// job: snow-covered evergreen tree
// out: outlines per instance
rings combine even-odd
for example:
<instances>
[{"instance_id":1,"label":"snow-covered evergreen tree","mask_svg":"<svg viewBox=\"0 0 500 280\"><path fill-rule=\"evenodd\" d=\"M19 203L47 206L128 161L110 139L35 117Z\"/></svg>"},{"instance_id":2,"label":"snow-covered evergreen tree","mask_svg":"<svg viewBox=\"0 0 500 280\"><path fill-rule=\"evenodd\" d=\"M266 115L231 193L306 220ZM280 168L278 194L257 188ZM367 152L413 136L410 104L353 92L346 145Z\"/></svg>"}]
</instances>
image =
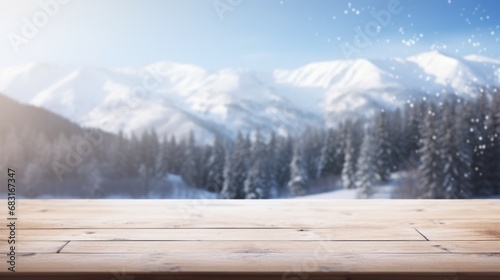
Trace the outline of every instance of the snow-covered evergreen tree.
<instances>
[{"instance_id":1,"label":"snow-covered evergreen tree","mask_svg":"<svg viewBox=\"0 0 500 280\"><path fill-rule=\"evenodd\" d=\"M498 139L498 126L500 126L498 113L495 102L499 102L493 97L491 101L488 105L487 110L484 114L484 120L479 124L482 130L481 132L483 139L481 149L483 154L480 159L483 161L483 168L482 177L483 183L478 194L481 196L490 196L496 194L500 179L500 159L500 149Z\"/></svg>"},{"instance_id":2,"label":"snow-covered evergreen tree","mask_svg":"<svg viewBox=\"0 0 500 280\"><path fill-rule=\"evenodd\" d=\"M119 132L117 136L113 137L110 148L107 155L107 160L110 164L110 165L113 170L113 175L117 177L121 177L125 176L126 168L126 155L127 151L126 149L127 145L127 141L124 136L122 131Z\"/></svg>"},{"instance_id":3,"label":"snow-covered evergreen tree","mask_svg":"<svg viewBox=\"0 0 500 280\"><path fill-rule=\"evenodd\" d=\"M236 199L238 195L238 191L237 186L236 186L234 177L235 175L233 163L233 158L234 150L232 154L231 152L227 150L225 154L225 159L224 170L223 174L224 178L223 186L221 192L222 197L226 199Z\"/></svg>"},{"instance_id":4,"label":"snow-covered evergreen tree","mask_svg":"<svg viewBox=\"0 0 500 280\"><path fill-rule=\"evenodd\" d=\"M419 168L419 172L422 180L423 196L422 198L443 198L442 175L442 166L441 164L439 150L437 142L438 133L435 122L435 116L436 112L434 104L430 104L428 107L428 111L425 117L423 131L422 146L419 152L421 156L421 164Z\"/></svg>"},{"instance_id":5,"label":"snow-covered evergreen tree","mask_svg":"<svg viewBox=\"0 0 500 280\"><path fill-rule=\"evenodd\" d=\"M348 131L346 135L344 155L345 155L343 168L342 169L342 177L341 177L344 188L348 189L352 189L356 188L355 183L356 165L357 157L355 137L356 137L354 130L351 123L347 121L346 126L348 126Z\"/></svg>"},{"instance_id":6,"label":"snow-covered evergreen tree","mask_svg":"<svg viewBox=\"0 0 500 280\"><path fill-rule=\"evenodd\" d=\"M140 160L141 164L139 168L139 174L143 181L143 194L146 198L150 192L150 187L151 179L156 178L158 167L157 169L159 150L160 152L160 146L157 134L154 130L150 132L145 131L141 137L140 146Z\"/></svg>"},{"instance_id":7,"label":"snow-covered evergreen tree","mask_svg":"<svg viewBox=\"0 0 500 280\"><path fill-rule=\"evenodd\" d=\"M232 153L226 152L225 164L224 171L224 182L221 194L224 198L231 199L239 199L244 198L241 194L243 193L244 185L248 170L248 159L250 146L249 148L241 132L238 133L234 149Z\"/></svg>"},{"instance_id":8,"label":"snow-covered evergreen tree","mask_svg":"<svg viewBox=\"0 0 500 280\"><path fill-rule=\"evenodd\" d=\"M218 185L212 181L209 177L210 166L209 164L213 153L213 149L212 145L201 146L200 156L197 165L199 170L200 178L200 188L206 190L213 192L217 192L218 188Z\"/></svg>"},{"instance_id":9,"label":"snow-covered evergreen tree","mask_svg":"<svg viewBox=\"0 0 500 280\"><path fill-rule=\"evenodd\" d=\"M493 193L493 187L488 177L488 164L487 160L490 144L487 140L487 133L485 130L485 123L489 108L488 95L484 92L482 92L474 103L468 103L471 118L470 121L470 136L469 140L473 147L472 160L473 170L473 180L475 195L483 197L486 196L491 196Z\"/></svg>"},{"instance_id":10,"label":"snow-covered evergreen tree","mask_svg":"<svg viewBox=\"0 0 500 280\"><path fill-rule=\"evenodd\" d=\"M65 134L60 133L54 141L52 147L52 153L51 166L52 172L50 172L49 179L61 181L68 177L68 170L73 171L71 168L66 165L66 157L68 154L69 144L69 140ZM58 196L62 196L62 190L57 187L61 185L53 185L51 190L54 195ZM7 137L8 143L11 143L9 139ZM14 162L9 160L8 162ZM14 149L11 151L15 151Z\"/></svg>"},{"instance_id":11,"label":"snow-covered evergreen tree","mask_svg":"<svg viewBox=\"0 0 500 280\"><path fill-rule=\"evenodd\" d=\"M403 136L401 145L404 147L401 153L401 168L408 169L408 165L412 165L411 163L413 158L418 158L419 154L420 145L420 141L422 137L421 132L421 128L422 116L419 110L419 105L412 103L408 105L407 104L404 115Z\"/></svg>"},{"instance_id":12,"label":"snow-covered evergreen tree","mask_svg":"<svg viewBox=\"0 0 500 280\"><path fill-rule=\"evenodd\" d=\"M301 141L303 142L303 150L302 160L308 174L308 179L316 179L319 177L320 173L321 156L323 144L323 137L321 131L317 127L313 127L307 126L301 137Z\"/></svg>"},{"instance_id":13,"label":"snow-covered evergreen tree","mask_svg":"<svg viewBox=\"0 0 500 280\"><path fill-rule=\"evenodd\" d=\"M277 170L277 155L278 157L277 150L277 138L274 130L271 134L270 141L265 146L265 150L263 154L264 158L263 159L264 166L262 171L264 174L265 182L266 186L264 187L267 192L265 198L274 198L278 195Z\"/></svg>"},{"instance_id":14,"label":"snow-covered evergreen tree","mask_svg":"<svg viewBox=\"0 0 500 280\"><path fill-rule=\"evenodd\" d=\"M404 166L404 161L403 150L405 149L404 145L403 130L404 132L403 119L402 114L400 109L398 108L394 113L390 114L389 123L389 135L391 151L391 160L390 158L391 166L391 172L395 172Z\"/></svg>"},{"instance_id":15,"label":"snow-covered evergreen tree","mask_svg":"<svg viewBox=\"0 0 500 280\"><path fill-rule=\"evenodd\" d=\"M461 121L454 112L454 106L446 102L443 107L443 117L440 129L440 135L438 143L439 144L442 170L442 191L437 198L451 199L464 198L470 198L472 194L472 186L471 181L472 177L471 162L471 152L470 148L466 143L464 122Z\"/></svg>"},{"instance_id":16,"label":"snow-covered evergreen tree","mask_svg":"<svg viewBox=\"0 0 500 280\"><path fill-rule=\"evenodd\" d=\"M341 153L337 150L340 149L340 140L338 136L338 132L332 128L329 128L326 136L325 143L323 147L321 155L320 170L321 177L331 176L332 175L340 175L342 168L342 160L338 157Z\"/></svg>"},{"instance_id":17,"label":"snow-covered evergreen tree","mask_svg":"<svg viewBox=\"0 0 500 280\"><path fill-rule=\"evenodd\" d=\"M141 138L141 142L140 151L141 162L145 170L145 172L148 177L152 177L156 175L157 167L158 160L157 159L160 150L160 146L158 138L154 129L150 132L144 132Z\"/></svg>"},{"instance_id":18,"label":"snow-covered evergreen tree","mask_svg":"<svg viewBox=\"0 0 500 280\"><path fill-rule=\"evenodd\" d=\"M165 134L160 144L160 152L159 159L160 157L159 169L159 173L160 177L165 177L169 172L170 168L170 164L171 158L170 160L171 155L168 138Z\"/></svg>"},{"instance_id":19,"label":"snow-covered evergreen tree","mask_svg":"<svg viewBox=\"0 0 500 280\"><path fill-rule=\"evenodd\" d=\"M226 157L225 156L226 149L225 146L225 141L222 136L216 135L214 141L212 154L208 164L208 178L210 182L210 191L220 192L222 190L224 179L224 166Z\"/></svg>"},{"instance_id":20,"label":"snow-covered evergreen tree","mask_svg":"<svg viewBox=\"0 0 500 280\"><path fill-rule=\"evenodd\" d=\"M290 170L291 168L291 176L290 180L288 184L288 188L292 196L304 196L306 193L308 176L307 178L307 172L304 165L302 157L303 151L302 144L297 140L295 143L293 159L292 160Z\"/></svg>"},{"instance_id":21,"label":"snow-covered evergreen tree","mask_svg":"<svg viewBox=\"0 0 500 280\"><path fill-rule=\"evenodd\" d=\"M185 144L182 140L178 142L175 135L172 135L168 143L165 147L166 150L162 153L163 157L162 158L162 165L166 168L168 173L176 174L179 175L182 168L182 164L185 152L184 153Z\"/></svg>"},{"instance_id":22,"label":"snow-covered evergreen tree","mask_svg":"<svg viewBox=\"0 0 500 280\"><path fill-rule=\"evenodd\" d=\"M270 193L269 186L269 182L267 182L266 174L265 169L265 157L266 147L262 139L261 132L257 130L255 138L252 145L251 154L250 165L246 180L244 186L245 194L245 198L250 199L259 199L268 198Z\"/></svg>"},{"instance_id":23,"label":"snow-covered evergreen tree","mask_svg":"<svg viewBox=\"0 0 500 280\"><path fill-rule=\"evenodd\" d=\"M186 184L191 187L200 187L196 185L199 183L199 175L196 164L198 155L198 151L195 139L194 134L191 130L188 140L187 145L184 151L184 155L181 169L180 174L183 180Z\"/></svg>"},{"instance_id":24,"label":"snow-covered evergreen tree","mask_svg":"<svg viewBox=\"0 0 500 280\"><path fill-rule=\"evenodd\" d=\"M365 134L360 153L357 165L356 180L356 185L358 189L358 198L370 198L374 193L374 185L376 184L378 171L377 166L377 156L375 148L376 147L375 142L369 130Z\"/></svg>"},{"instance_id":25,"label":"snow-covered evergreen tree","mask_svg":"<svg viewBox=\"0 0 500 280\"><path fill-rule=\"evenodd\" d=\"M132 133L130 140L127 144L125 148L125 172L126 176L131 177L137 177L139 172L140 164L139 152L140 148L140 143L134 133Z\"/></svg>"},{"instance_id":26,"label":"snow-covered evergreen tree","mask_svg":"<svg viewBox=\"0 0 500 280\"><path fill-rule=\"evenodd\" d=\"M492 174L493 186L495 194L500 194L500 92L497 90L495 90L492 99L492 103L490 113L490 121L488 125L489 129L489 133L488 137L490 142L492 146L490 158L488 160L490 163L490 174Z\"/></svg>"},{"instance_id":27,"label":"snow-covered evergreen tree","mask_svg":"<svg viewBox=\"0 0 500 280\"><path fill-rule=\"evenodd\" d=\"M391 149L391 144L389 136L389 129L387 117L387 112L383 111L378 114L375 125L375 146L377 165L376 164L378 179L382 182L387 182L390 178L392 166L391 160L392 156Z\"/></svg>"},{"instance_id":28,"label":"snow-covered evergreen tree","mask_svg":"<svg viewBox=\"0 0 500 280\"><path fill-rule=\"evenodd\" d=\"M282 193L286 191L287 185L290 179L290 164L292 160L293 156L293 137L279 137L278 140L277 152L276 167L277 168L276 173L277 183L279 187L279 193Z\"/></svg>"}]
</instances>

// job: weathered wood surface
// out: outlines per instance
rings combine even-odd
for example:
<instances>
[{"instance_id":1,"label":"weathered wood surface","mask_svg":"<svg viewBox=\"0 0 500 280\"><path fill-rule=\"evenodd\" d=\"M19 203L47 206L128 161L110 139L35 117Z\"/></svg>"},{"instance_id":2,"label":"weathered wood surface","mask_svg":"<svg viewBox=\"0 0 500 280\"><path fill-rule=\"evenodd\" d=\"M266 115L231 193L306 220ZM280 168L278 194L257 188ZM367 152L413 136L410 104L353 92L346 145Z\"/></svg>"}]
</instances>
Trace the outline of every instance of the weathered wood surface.
<instances>
[{"instance_id":1,"label":"weathered wood surface","mask_svg":"<svg viewBox=\"0 0 500 280\"><path fill-rule=\"evenodd\" d=\"M413 200L305 201L282 200L270 201L172 200L22 200L18 202L17 220L17 273L8 273L6 260L8 231L6 226L0 227L0 279L65 279L70 277L80 279L260 279L426 279L500 279L500 202L492 200L448 201ZM0 219L7 225L7 211L0 211ZM0 205L3 210L7 208L4 200Z\"/></svg>"}]
</instances>

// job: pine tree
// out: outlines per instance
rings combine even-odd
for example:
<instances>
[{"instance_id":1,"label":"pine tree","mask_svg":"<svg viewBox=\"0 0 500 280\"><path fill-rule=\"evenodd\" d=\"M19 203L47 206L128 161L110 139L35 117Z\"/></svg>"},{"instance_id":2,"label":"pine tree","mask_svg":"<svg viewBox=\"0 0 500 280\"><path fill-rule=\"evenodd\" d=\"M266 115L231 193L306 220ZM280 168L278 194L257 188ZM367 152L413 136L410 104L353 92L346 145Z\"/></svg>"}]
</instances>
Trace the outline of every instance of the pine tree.
<instances>
[{"instance_id":1,"label":"pine tree","mask_svg":"<svg viewBox=\"0 0 500 280\"><path fill-rule=\"evenodd\" d=\"M170 173L179 175L182 167L182 165L184 154L184 146L181 140L179 144L175 135L172 135L169 142L169 151L168 155L169 165L168 163Z\"/></svg>"},{"instance_id":2,"label":"pine tree","mask_svg":"<svg viewBox=\"0 0 500 280\"><path fill-rule=\"evenodd\" d=\"M141 161L145 169L146 175L149 177L154 177L158 169L158 155L160 150L160 146L157 134L154 129L150 132L144 132L141 139L140 153Z\"/></svg>"},{"instance_id":3,"label":"pine tree","mask_svg":"<svg viewBox=\"0 0 500 280\"><path fill-rule=\"evenodd\" d=\"M488 97L485 92L482 92L474 104L470 104L472 116L470 125L471 129L470 141L473 147L472 161L473 167L473 180L475 195L483 197L491 196L493 193L493 186L488 177L488 157L490 145L487 140L487 132L485 129L486 118L489 111L489 104Z\"/></svg>"},{"instance_id":4,"label":"pine tree","mask_svg":"<svg viewBox=\"0 0 500 280\"><path fill-rule=\"evenodd\" d=\"M66 165L66 157L68 154L69 145L69 141L65 134L60 133L54 141L52 147L52 156L51 163L52 171L49 179L56 180L63 180L70 176L68 172L72 172L74 170ZM60 189L60 185L53 185L52 193L56 196L61 196L62 189ZM11 143L9 139L7 143ZM15 149L10 150L15 152ZM11 160L7 162L12 162Z\"/></svg>"},{"instance_id":5,"label":"pine tree","mask_svg":"<svg viewBox=\"0 0 500 280\"><path fill-rule=\"evenodd\" d=\"M429 106L429 110L425 117L423 131L422 147L419 152L421 156L421 164L419 168L419 172L422 179L423 189L423 198L443 198L442 177L440 158L439 151L437 144L437 131L435 121L435 107L431 103Z\"/></svg>"},{"instance_id":6,"label":"pine tree","mask_svg":"<svg viewBox=\"0 0 500 280\"><path fill-rule=\"evenodd\" d=\"M254 164L249 170L247 177L245 181L244 190L245 188L245 198L248 199L262 199L262 194L258 191L263 190L260 188L264 185L263 178L262 174L260 172L261 166L260 168L261 162L262 161L258 161L258 163Z\"/></svg>"},{"instance_id":7,"label":"pine tree","mask_svg":"<svg viewBox=\"0 0 500 280\"><path fill-rule=\"evenodd\" d=\"M493 107L489 109L489 110L482 125L483 125L483 134L485 138L482 146L484 153L483 159L484 161L484 171L483 176L486 184L483 192L484 196L490 196L496 194L500 179L500 146L498 140L497 128L498 122L495 118L495 112Z\"/></svg>"},{"instance_id":8,"label":"pine tree","mask_svg":"<svg viewBox=\"0 0 500 280\"><path fill-rule=\"evenodd\" d=\"M406 169L414 167L412 163L414 160L418 160L419 154L420 145L420 141L422 137L421 132L421 124L420 124L422 116L421 116L417 105L412 103L406 107L404 118L403 133L403 137L401 145L404 147L401 152L401 156L400 167Z\"/></svg>"},{"instance_id":9,"label":"pine tree","mask_svg":"<svg viewBox=\"0 0 500 280\"><path fill-rule=\"evenodd\" d=\"M295 143L293 159L292 160L290 170L291 168L291 176L290 180L288 184L288 188L291 194L296 197L299 196L303 196L306 194L307 182L308 178L307 177L307 172L305 169L304 164L302 158L303 151L302 150L302 145L297 140Z\"/></svg>"},{"instance_id":10,"label":"pine tree","mask_svg":"<svg viewBox=\"0 0 500 280\"><path fill-rule=\"evenodd\" d=\"M343 168L342 169L342 181L344 188L349 189L353 189L356 187L355 184L356 162L357 159L355 143L355 135L351 123L347 122L346 124L349 128L345 141L345 146L344 155L345 155Z\"/></svg>"},{"instance_id":11,"label":"pine tree","mask_svg":"<svg viewBox=\"0 0 500 280\"><path fill-rule=\"evenodd\" d=\"M140 149L140 143L134 133L132 133L130 140L127 144L125 148L125 172L126 176L131 177L137 177L139 173L140 165L140 157L139 153Z\"/></svg>"},{"instance_id":12,"label":"pine tree","mask_svg":"<svg viewBox=\"0 0 500 280\"><path fill-rule=\"evenodd\" d=\"M213 148L212 145L206 145L202 147L200 154L200 159L197 165L199 169L200 177L200 188L206 190L213 192L217 192L218 185L211 181L209 177L210 168L209 164L212 157L213 152Z\"/></svg>"},{"instance_id":13,"label":"pine tree","mask_svg":"<svg viewBox=\"0 0 500 280\"><path fill-rule=\"evenodd\" d=\"M217 188L217 190L210 190L213 191L219 192L222 190L224 179L224 174L225 152L225 145L224 140L221 135L217 135L214 140L213 149L212 155L209 161L209 171L208 175L212 188Z\"/></svg>"},{"instance_id":14,"label":"pine tree","mask_svg":"<svg viewBox=\"0 0 500 280\"><path fill-rule=\"evenodd\" d=\"M374 140L371 134L368 130L365 134L361 149L360 155L357 163L358 169L356 173L356 185L358 189L358 198L369 198L373 196L374 192L374 186L377 180L377 176L378 170L375 146Z\"/></svg>"},{"instance_id":15,"label":"pine tree","mask_svg":"<svg viewBox=\"0 0 500 280\"><path fill-rule=\"evenodd\" d=\"M113 137L111 147L110 147L107 160L111 163L112 172L115 177L121 177L125 175L126 169L126 140L123 135L123 132L120 130L117 136Z\"/></svg>"},{"instance_id":16,"label":"pine tree","mask_svg":"<svg viewBox=\"0 0 500 280\"><path fill-rule=\"evenodd\" d=\"M334 175L340 175L342 168L342 161L338 158L341 153L337 150L340 149L340 142L337 131L332 128L329 128L327 133L324 146L323 146L321 158L320 171L321 177L324 177Z\"/></svg>"},{"instance_id":17,"label":"pine tree","mask_svg":"<svg viewBox=\"0 0 500 280\"><path fill-rule=\"evenodd\" d=\"M197 143L195 149L194 148L195 153L194 168L196 174L195 179L194 185L198 188L201 189L208 189L204 186L206 186L206 179L205 174L208 174L206 164L208 160L204 159L207 154L207 147L203 145Z\"/></svg>"},{"instance_id":18,"label":"pine tree","mask_svg":"<svg viewBox=\"0 0 500 280\"><path fill-rule=\"evenodd\" d=\"M249 171L244 185L245 194L245 198L250 199L261 199L269 197L269 192L267 179L264 172L265 166L265 162L264 156L266 148L261 136L260 131L257 131L252 147Z\"/></svg>"},{"instance_id":19,"label":"pine tree","mask_svg":"<svg viewBox=\"0 0 500 280\"><path fill-rule=\"evenodd\" d=\"M313 179L317 179L320 174L320 168L321 154L323 145L322 136L318 128L312 127L307 127L302 137L302 141L304 142L304 151L302 157L302 159L308 174L308 178Z\"/></svg>"},{"instance_id":20,"label":"pine tree","mask_svg":"<svg viewBox=\"0 0 500 280\"><path fill-rule=\"evenodd\" d=\"M171 156L171 152L169 142L167 136L165 135L162 140L160 146L160 157L159 155L160 160L159 167L159 171L160 177L165 177L170 171Z\"/></svg>"},{"instance_id":21,"label":"pine tree","mask_svg":"<svg viewBox=\"0 0 500 280\"><path fill-rule=\"evenodd\" d=\"M392 151L390 160L391 164L391 171L394 172L399 171L402 166L404 166L404 157L403 152L405 148L403 135L404 131L403 120L400 108L398 108L394 113L390 115L391 117L389 120L389 132L390 146Z\"/></svg>"},{"instance_id":22,"label":"pine tree","mask_svg":"<svg viewBox=\"0 0 500 280\"><path fill-rule=\"evenodd\" d=\"M184 155L181 169L180 174L183 180L187 186L193 187L197 187L196 185L199 181L198 171L196 168L196 163L198 155L198 152L194 135L194 134L191 130L188 140L187 145L184 151Z\"/></svg>"},{"instance_id":23,"label":"pine tree","mask_svg":"<svg viewBox=\"0 0 500 280\"><path fill-rule=\"evenodd\" d=\"M232 152L231 154L229 150L227 150L225 156L225 161L224 170L223 174L224 178L223 186L221 192L222 197L226 199L236 199L238 195L238 190L234 178L235 174L234 170Z\"/></svg>"},{"instance_id":24,"label":"pine tree","mask_svg":"<svg viewBox=\"0 0 500 280\"><path fill-rule=\"evenodd\" d=\"M495 89L492 100L490 119L491 120L490 127L489 140L492 146L492 154L489 160L490 164L490 174L494 174L492 179L494 182L494 190L496 194L500 194L500 131L500 94L497 89Z\"/></svg>"},{"instance_id":25,"label":"pine tree","mask_svg":"<svg viewBox=\"0 0 500 280\"><path fill-rule=\"evenodd\" d=\"M240 132L238 132L236 143L234 149L232 153L226 152L226 159L224 170L224 183L221 194L224 198L231 199L241 199L244 187L245 180L247 176L248 168L247 159L249 147L247 145L245 140Z\"/></svg>"},{"instance_id":26,"label":"pine tree","mask_svg":"<svg viewBox=\"0 0 500 280\"><path fill-rule=\"evenodd\" d=\"M378 116L375 126L375 145L374 147L376 152L377 166L376 165L378 178L382 182L386 182L390 179L390 175L392 166L391 159L392 155L391 150L391 144L389 138L389 129L388 125L387 114L383 110Z\"/></svg>"},{"instance_id":27,"label":"pine tree","mask_svg":"<svg viewBox=\"0 0 500 280\"><path fill-rule=\"evenodd\" d=\"M141 137L140 146L140 158L141 166L139 169L139 175L144 179L143 193L144 197L148 197L150 190L150 183L151 179L155 178L157 174L158 158L160 147L159 141L156 132L153 130L150 132L145 131Z\"/></svg>"},{"instance_id":28,"label":"pine tree","mask_svg":"<svg viewBox=\"0 0 500 280\"><path fill-rule=\"evenodd\" d=\"M273 198L277 197L278 193L277 172L277 162L278 153L277 149L278 141L274 130L271 134L271 138L268 144L264 153L264 168L263 173L264 171L266 185L265 188L267 191L267 198Z\"/></svg>"},{"instance_id":29,"label":"pine tree","mask_svg":"<svg viewBox=\"0 0 500 280\"><path fill-rule=\"evenodd\" d=\"M441 164L443 170L442 189L442 194L439 198L449 199L470 198L472 194L472 188L471 181L472 177L471 162L471 156L469 146L466 145L464 123L456 115L454 106L446 102L443 107L443 117L440 132L441 134L438 140L440 150Z\"/></svg>"},{"instance_id":30,"label":"pine tree","mask_svg":"<svg viewBox=\"0 0 500 280\"><path fill-rule=\"evenodd\" d=\"M286 191L288 183L290 179L290 164L292 160L293 156L293 137L279 137L278 140L277 152L276 167L277 168L276 173L276 177L277 183L279 187L279 193L283 193Z\"/></svg>"},{"instance_id":31,"label":"pine tree","mask_svg":"<svg viewBox=\"0 0 500 280\"><path fill-rule=\"evenodd\" d=\"M155 129L152 129L152 130L150 134L150 156L150 162L151 176L156 177L157 177L159 169L160 159L159 154L160 156L160 142L157 134Z\"/></svg>"}]
</instances>

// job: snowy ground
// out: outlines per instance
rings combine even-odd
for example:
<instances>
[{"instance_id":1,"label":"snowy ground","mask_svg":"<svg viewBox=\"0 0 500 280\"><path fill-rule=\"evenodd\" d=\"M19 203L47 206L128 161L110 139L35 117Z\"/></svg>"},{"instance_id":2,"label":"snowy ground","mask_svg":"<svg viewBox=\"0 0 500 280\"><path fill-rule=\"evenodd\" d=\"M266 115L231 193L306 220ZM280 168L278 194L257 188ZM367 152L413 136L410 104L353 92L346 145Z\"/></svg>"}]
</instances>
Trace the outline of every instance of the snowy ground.
<instances>
[{"instance_id":1,"label":"snowy ground","mask_svg":"<svg viewBox=\"0 0 500 280\"><path fill-rule=\"evenodd\" d=\"M345 188L340 190L334 191L326 193L312 195L300 197L295 198L297 199L357 199L357 189L352 189L346 190ZM394 187L393 185L384 185L375 187L376 192L372 199L390 199L392 191Z\"/></svg>"},{"instance_id":2,"label":"snowy ground","mask_svg":"<svg viewBox=\"0 0 500 280\"><path fill-rule=\"evenodd\" d=\"M340 189L330 192L317 194L300 197L295 198L297 199L357 199L357 189ZM386 184L374 187L375 193L371 199L391 199L392 192L397 184L401 182L401 180L405 175L400 173L392 174L390 182Z\"/></svg>"},{"instance_id":3,"label":"snowy ground","mask_svg":"<svg viewBox=\"0 0 500 280\"><path fill-rule=\"evenodd\" d=\"M325 193L306 196L300 197L295 198L298 199L356 199L357 192L358 191L350 189L352 190L339 190L331 192Z\"/></svg>"}]
</instances>

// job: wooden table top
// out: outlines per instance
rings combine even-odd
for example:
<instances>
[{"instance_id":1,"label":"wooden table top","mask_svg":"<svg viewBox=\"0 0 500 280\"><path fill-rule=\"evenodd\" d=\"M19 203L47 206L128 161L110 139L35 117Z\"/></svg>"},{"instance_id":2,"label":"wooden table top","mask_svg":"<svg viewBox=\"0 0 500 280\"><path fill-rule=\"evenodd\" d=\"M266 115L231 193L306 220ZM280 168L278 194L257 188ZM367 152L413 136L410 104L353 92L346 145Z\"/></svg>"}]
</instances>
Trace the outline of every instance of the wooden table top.
<instances>
[{"instance_id":1,"label":"wooden table top","mask_svg":"<svg viewBox=\"0 0 500 280\"><path fill-rule=\"evenodd\" d=\"M69 278L119 280L160 279L287 279L299 280L316 279L500 279L500 201L490 200L451 201L447 200L310 200L306 201L294 200L241 201L229 200L18 200L16 216L16 274L8 271L8 237L10 233L6 201L1 202L0 218L5 225L0 228L0 279L51 279L64 279Z\"/></svg>"}]
</instances>

